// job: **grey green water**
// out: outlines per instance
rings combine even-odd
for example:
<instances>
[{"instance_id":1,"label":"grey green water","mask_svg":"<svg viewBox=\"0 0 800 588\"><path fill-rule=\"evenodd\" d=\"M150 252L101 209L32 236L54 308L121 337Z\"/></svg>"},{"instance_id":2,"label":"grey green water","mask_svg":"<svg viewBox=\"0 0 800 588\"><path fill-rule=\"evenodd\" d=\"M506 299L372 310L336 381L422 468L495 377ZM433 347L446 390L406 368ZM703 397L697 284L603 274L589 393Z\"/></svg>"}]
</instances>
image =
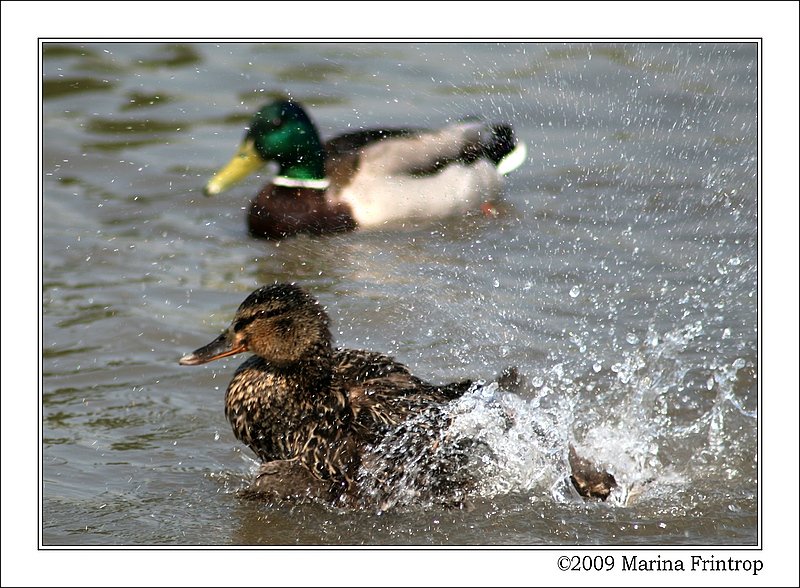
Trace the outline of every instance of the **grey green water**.
<instances>
[{"instance_id":1,"label":"grey green water","mask_svg":"<svg viewBox=\"0 0 800 588\"><path fill-rule=\"evenodd\" d=\"M42 542L48 546L70 545L755 545L758 535L757 52L754 44L438 44L54 43L43 48L43 215ZM520 415L514 434L498 430L480 398L458 407L464 425L482 432L503 465L483 485L468 511L426 505L383 513L334 511L322 506L271 505L244 501L238 495L257 465L233 436L223 414L223 392L241 357L194 369L178 367L177 358L220 333L247 292L276 280L300 282L328 308L338 345L389 352L429 381L491 376L510 364L518 366L527 382L518 395L502 399ZM254 240L247 233L243 215L263 176L212 199L202 196L203 183L232 155L251 113L271 97L286 93L307 104L324 137L367 126L434 125L470 114L510 122L528 146L529 159L506 183L507 214L498 218L460 218L322 238L301 237L277 243ZM635 494L617 502L584 504L562 491L567 441L613 469Z\"/></svg>"}]
</instances>

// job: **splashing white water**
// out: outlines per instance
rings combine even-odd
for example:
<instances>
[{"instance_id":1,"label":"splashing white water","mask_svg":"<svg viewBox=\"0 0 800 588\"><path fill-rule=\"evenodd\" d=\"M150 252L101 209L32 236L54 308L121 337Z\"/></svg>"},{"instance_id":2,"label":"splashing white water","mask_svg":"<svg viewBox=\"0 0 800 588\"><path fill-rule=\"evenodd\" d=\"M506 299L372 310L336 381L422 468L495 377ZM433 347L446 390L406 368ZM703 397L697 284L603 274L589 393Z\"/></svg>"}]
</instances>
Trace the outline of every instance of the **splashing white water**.
<instances>
[{"instance_id":1,"label":"splashing white water","mask_svg":"<svg viewBox=\"0 0 800 588\"><path fill-rule=\"evenodd\" d=\"M757 412L746 409L733 388L747 362L739 358L730 365L717 367L711 377L714 396L704 403L703 397L710 395L703 382L686 386L684 380L695 367L682 353L704 330L698 321L661 336L651 328L638 347L625 353L607 370L596 370L596 361L587 366L582 377L571 376L562 364L532 378L535 387L524 386L517 393L504 390L496 383L477 382L466 394L445 406L416 417L374 449L369 468L376 472L403 472L381 488L381 507L435 502L436 475L447 474L445 502L460 502L467 496L486 498L512 493L530 494L532 500L581 501L570 482L569 445L574 444L577 453L613 475L617 484L607 503L626 506L635 500L672 494L708 474L708 461L723 461L727 478L736 467L729 465L753 452L753 443L738 438L745 420L752 430ZM430 428L430 419L437 419L447 425ZM690 415L683 404L701 407ZM469 477L474 481L461 488L460 483ZM440 464L447 460L458 465L445 467Z\"/></svg>"}]
</instances>

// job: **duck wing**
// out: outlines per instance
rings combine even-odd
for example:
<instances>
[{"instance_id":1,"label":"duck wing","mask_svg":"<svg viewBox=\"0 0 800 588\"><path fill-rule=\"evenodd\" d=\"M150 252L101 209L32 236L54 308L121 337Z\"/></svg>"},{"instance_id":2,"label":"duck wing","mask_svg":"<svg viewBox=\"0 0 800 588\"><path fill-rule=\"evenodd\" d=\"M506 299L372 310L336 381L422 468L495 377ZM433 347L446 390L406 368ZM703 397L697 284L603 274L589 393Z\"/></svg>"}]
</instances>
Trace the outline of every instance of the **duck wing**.
<instances>
[{"instance_id":1,"label":"duck wing","mask_svg":"<svg viewBox=\"0 0 800 588\"><path fill-rule=\"evenodd\" d=\"M455 123L434 131L420 131L364 146L361 160L363 165L381 169L385 175L399 175L422 176L434 174L453 164L471 165L480 160L488 160L497 165L514 150L517 143L510 125L494 125L479 121L468 121Z\"/></svg>"},{"instance_id":2,"label":"duck wing","mask_svg":"<svg viewBox=\"0 0 800 588\"><path fill-rule=\"evenodd\" d=\"M460 396L470 388L472 382L468 380L441 385L433 385L412 375L406 366L381 353L345 349L338 351L335 356L334 385L345 390L349 398L354 416L355 427L370 441L378 437L389 427L395 426L426 407L435 404L445 403Z\"/></svg>"},{"instance_id":3,"label":"duck wing","mask_svg":"<svg viewBox=\"0 0 800 588\"><path fill-rule=\"evenodd\" d=\"M607 499L613 488L618 485L613 475L606 471L599 468L597 465L585 458L578 456L574 447L570 442L569 447L568 461L571 469L570 479L578 493L585 499L594 498L598 498L603 501Z\"/></svg>"},{"instance_id":4,"label":"duck wing","mask_svg":"<svg viewBox=\"0 0 800 588\"><path fill-rule=\"evenodd\" d=\"M342 157L352 154L357 153L366 146L387 139L411 136L420 132L420 129L368 129L340 135L326 142L325 145L326 156L329 158Z\"/></svg>"},{"instance_id":5,"label":"duck wing","mask_svg":"<svg viewBox=\"0 0 800 588\"><path fill-rule=\"evenodd\" d=\"M495 165L500 173L506 173L520 164L516 163L499 170L503 162L519 145L509 124L492 124L474 120L458 122L436 130L410 129L376 129L359 131L339 136L326 143L326 174L334 182L344 186L358 169L367 167L382 175L399 175L422 176L435 174L452 164L471 165L481 159L489 160Z\"/></svg>"},{"instance_id":6,"label":"duck wing","mask_svg":"<svg viewBox=\"0 0 800 588\"><path fill-rule=\"evenodd\" d=\"M334 186L345 186L355 174L361 165L361 159L364 149L371 145L387 140L410 137L419 131L412 129L369 129L340 135L326 142L324 146L326 155L325 167L326 175Z\"/></svg>"}]
</instances>

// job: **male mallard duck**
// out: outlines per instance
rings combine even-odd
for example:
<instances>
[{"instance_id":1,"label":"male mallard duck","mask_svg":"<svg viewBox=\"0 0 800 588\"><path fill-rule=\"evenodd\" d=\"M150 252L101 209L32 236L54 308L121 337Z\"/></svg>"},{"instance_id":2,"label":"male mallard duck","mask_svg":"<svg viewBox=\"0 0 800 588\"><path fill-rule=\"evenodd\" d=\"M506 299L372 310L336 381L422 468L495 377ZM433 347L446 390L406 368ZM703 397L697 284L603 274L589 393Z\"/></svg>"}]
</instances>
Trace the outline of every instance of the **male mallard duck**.
<instances>
[{"instance_id":1,"label":"male mallard duck","mask_svg":"<svg viewBox=\"0 0 800 588\"><path fill-rule=\"evenodd\" d=\"M483 208L485 212L491 211L490 202L499 194L502 176L521 165L526 156L524 144L517 142L509 125L492 125L474 120L454 123L438 130L392 129L363 130L339 136L323 143L315 126L303 108L294 101L275 101L256 113L237 153L229 163L214 175L205 187L206 195L218 194L269 162L277 163L278 173L264 187L252 203L248 216L249 231L253 236L277 239L304 232L318 234L378 227L390 222L418 218L440 218Z\"/></svg>"},{"instance_id":2,"label":"male mallard duck","mask_svg":"<svg viewBox=\"0 0 800 588\"><path fill-rule=\"evenodd\" d=\"M438 458L421 461L443 475L423 477L430 486L446 488L461 477L465 445L461 439L449 450L441 448L442 438L436 435L447 419L440 408L473 387L470 380L435 386L412 375L406 367L387 355L375 352L334 348L327 314L314 298L294 284L278 284L257 289L241 303L230 326L215 340L180 359L180 365L197 365L246 351L254 352L235 372L225 394L225 411L236 437L253 450L263 464L249 493L279 499L306 495L350 507L363 503L358 480L359 467L369 451L411 423L418 436L413 451L436 453ZM498 379L500 385L510 388L516 384L516 371L512 369ZM396 478L395 472L382 472L378 484L391 485Z\"/></svg>"}]
</instances>

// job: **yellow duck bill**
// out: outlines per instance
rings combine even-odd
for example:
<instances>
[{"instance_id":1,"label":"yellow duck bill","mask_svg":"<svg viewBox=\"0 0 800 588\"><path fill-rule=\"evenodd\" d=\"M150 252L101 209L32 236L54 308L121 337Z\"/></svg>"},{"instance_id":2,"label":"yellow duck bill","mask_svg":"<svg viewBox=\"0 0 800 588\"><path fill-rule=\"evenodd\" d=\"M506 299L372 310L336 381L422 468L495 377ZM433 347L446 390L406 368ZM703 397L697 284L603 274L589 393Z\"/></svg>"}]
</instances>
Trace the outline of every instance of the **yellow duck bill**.
<instances>
[{"instance_id":1,"label":"yellow duck bill","mask_svg":"<svg viewBox=\"0 0 800 588\"><path fill-rule=\"evenodd\" d=\"M209 181L204 189L205 195L210 196L216 195L230 188L234 185L259 169L263 166L265 162L259 155L255 147L254 141L251 139L242 143L239 149L230 162L217 172Z\"/></svg>"}]
</instances>

